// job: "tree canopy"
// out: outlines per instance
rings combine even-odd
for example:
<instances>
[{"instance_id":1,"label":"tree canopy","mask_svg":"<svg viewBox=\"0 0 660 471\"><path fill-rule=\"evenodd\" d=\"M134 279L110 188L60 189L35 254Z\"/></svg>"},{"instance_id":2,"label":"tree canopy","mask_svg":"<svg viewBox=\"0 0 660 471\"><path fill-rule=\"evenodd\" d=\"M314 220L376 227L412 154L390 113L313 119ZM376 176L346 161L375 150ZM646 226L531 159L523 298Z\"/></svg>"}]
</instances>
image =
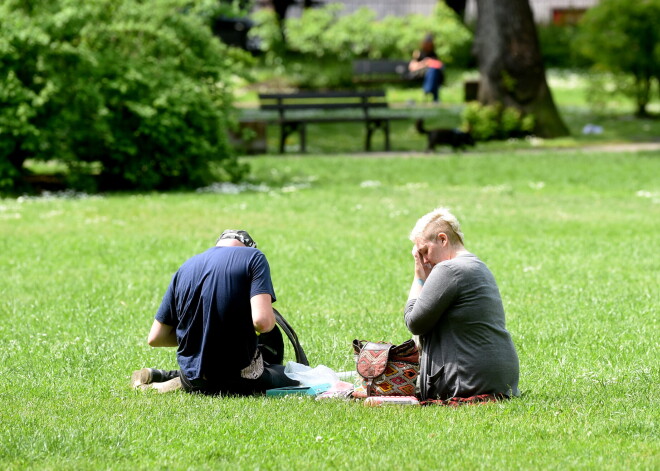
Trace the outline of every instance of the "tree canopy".
<instances>
[{"instance_id":1,"label":"tree canopy","mask_svg":"<svg viewBox=\"0 0 660 471\"><path fill-rule=\"evenodd\" d=\"M660 0L640 0L633 2L625 0L603 0L600 4L589 10L580 23L580 35L578 39L578 47L581 52L595 62L597 68L617 73L627 74L633 78L632 92L637 104L637 115L647 115L646 107L651 97L653 80L660 84ZM619 89L624 91L628 88L625 81L619 83Z\"/></svg>"}]
</instances>

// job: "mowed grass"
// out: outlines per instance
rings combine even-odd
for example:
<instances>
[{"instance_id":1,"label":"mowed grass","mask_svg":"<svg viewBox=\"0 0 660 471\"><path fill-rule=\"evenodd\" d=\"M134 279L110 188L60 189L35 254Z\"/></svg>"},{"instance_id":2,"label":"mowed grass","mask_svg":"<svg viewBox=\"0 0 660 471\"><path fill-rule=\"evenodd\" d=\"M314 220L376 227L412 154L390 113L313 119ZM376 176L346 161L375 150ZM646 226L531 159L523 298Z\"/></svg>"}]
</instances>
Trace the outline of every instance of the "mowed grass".
<instances>
[{"instance_id":1,"label":"mowed grass","mask_svg":"<svg viewBox=\"0 0 660 471\"><path fill-rule=\"evenodd\" d=\"M5 469L357 469L374 466L395 469L658 469L658 448L658 305L660 278L660 160L657 153L604 153L542 151L378 158L346 155L250 159L255 178L270 185L270 192L220 193L122 194L83 198L0 199L0 343L0 466ZM451 207L463 223L467 247L488 263L500 285L510 329L520 357L522 397L505 403L459 408L369 408L354 402L321 402L306 398L214 398L177 393L164 395L132 391L127 381L132 370L146 366L175 368L174 350L147 347L145 336L171 275L185 259L209 247L224 227L250 230L271 263L278 308L294 326L313 365L323 364L337 371L352 370L351 341L355 338L400 342L409 337L401 317L413 272L407 235L418 217L440 204Z\"/></svg>"}]
</instances>

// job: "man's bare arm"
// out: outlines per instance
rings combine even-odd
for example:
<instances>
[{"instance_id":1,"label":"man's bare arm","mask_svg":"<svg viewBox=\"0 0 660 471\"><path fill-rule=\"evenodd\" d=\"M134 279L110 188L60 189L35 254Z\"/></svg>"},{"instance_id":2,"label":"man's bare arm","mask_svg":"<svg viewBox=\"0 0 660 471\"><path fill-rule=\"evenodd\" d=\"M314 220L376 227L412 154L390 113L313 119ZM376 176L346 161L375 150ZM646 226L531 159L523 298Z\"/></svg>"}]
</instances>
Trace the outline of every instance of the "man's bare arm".
<instances>
[{"instance_id":1,"label":"man's bare arm","mask_svg":"<svg viewBox=\"0 0 660 471\"><path fill-rule=\"evenodd\" d=\"M175 327L171 326L162 323L157 320L154 320L147 340L149 345L153 347L177 347L178 343L176 337Z\"/></svg>"},{"instance_id":2,"label":"man's bare arm","mask_svg":"<svg viewBox=\"0 0 660 471\"><path fill-rule=\"evenodd\" d=\"M260 333L270 332L274 327L276 323L272 305L272 299L270 294L265 293L253 296L250 300L253 323L255 330Z\"/></svg>"}]
</instances>

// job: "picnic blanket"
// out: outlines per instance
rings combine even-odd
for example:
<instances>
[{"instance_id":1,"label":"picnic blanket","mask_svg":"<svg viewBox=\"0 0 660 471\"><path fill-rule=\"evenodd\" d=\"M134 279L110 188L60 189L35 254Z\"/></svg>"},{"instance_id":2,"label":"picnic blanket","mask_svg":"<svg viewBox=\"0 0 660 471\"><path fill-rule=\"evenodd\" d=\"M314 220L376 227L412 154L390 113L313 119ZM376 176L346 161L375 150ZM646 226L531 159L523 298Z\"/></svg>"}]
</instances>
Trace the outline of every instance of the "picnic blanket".
<instances>
[{"instance_id":1,"label":"picnic blanket","mask_svg":"<svg viewBox=\"0 0 660 471\"><path fill-rule=\"evenodd\" d=\"M482 394L469 397L453 397L445 400L439 399L429 399L420 403L425 406L432 405L454 407L458 407L464 405L473 405L496 402L508 399L508 396L501 394Z\"/></svg>"}]
</instances>

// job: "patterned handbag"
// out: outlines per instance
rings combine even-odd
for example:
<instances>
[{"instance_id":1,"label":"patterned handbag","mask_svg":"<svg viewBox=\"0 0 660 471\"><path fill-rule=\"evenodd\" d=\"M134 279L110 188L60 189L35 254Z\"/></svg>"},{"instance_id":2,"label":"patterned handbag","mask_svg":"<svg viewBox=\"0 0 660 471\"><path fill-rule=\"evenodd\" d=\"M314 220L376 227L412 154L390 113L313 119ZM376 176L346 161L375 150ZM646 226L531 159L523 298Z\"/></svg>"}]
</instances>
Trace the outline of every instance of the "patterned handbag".
<instances>
[{"instance_id":1,"label":"patterned handbag","mask_svg":"<svg viewBox=\"0 0 660 471\"><path fill-rule=\"evenodd\" d=\"M355 339L352 344L356 357L356 369L362 380L361 385L357 386L352 395L359 398L374 396L415 396L416 379L419 373L419 353L416 345L412 339L398 345L381 342L368 342Z\"/></svg>"}]
</instances>

